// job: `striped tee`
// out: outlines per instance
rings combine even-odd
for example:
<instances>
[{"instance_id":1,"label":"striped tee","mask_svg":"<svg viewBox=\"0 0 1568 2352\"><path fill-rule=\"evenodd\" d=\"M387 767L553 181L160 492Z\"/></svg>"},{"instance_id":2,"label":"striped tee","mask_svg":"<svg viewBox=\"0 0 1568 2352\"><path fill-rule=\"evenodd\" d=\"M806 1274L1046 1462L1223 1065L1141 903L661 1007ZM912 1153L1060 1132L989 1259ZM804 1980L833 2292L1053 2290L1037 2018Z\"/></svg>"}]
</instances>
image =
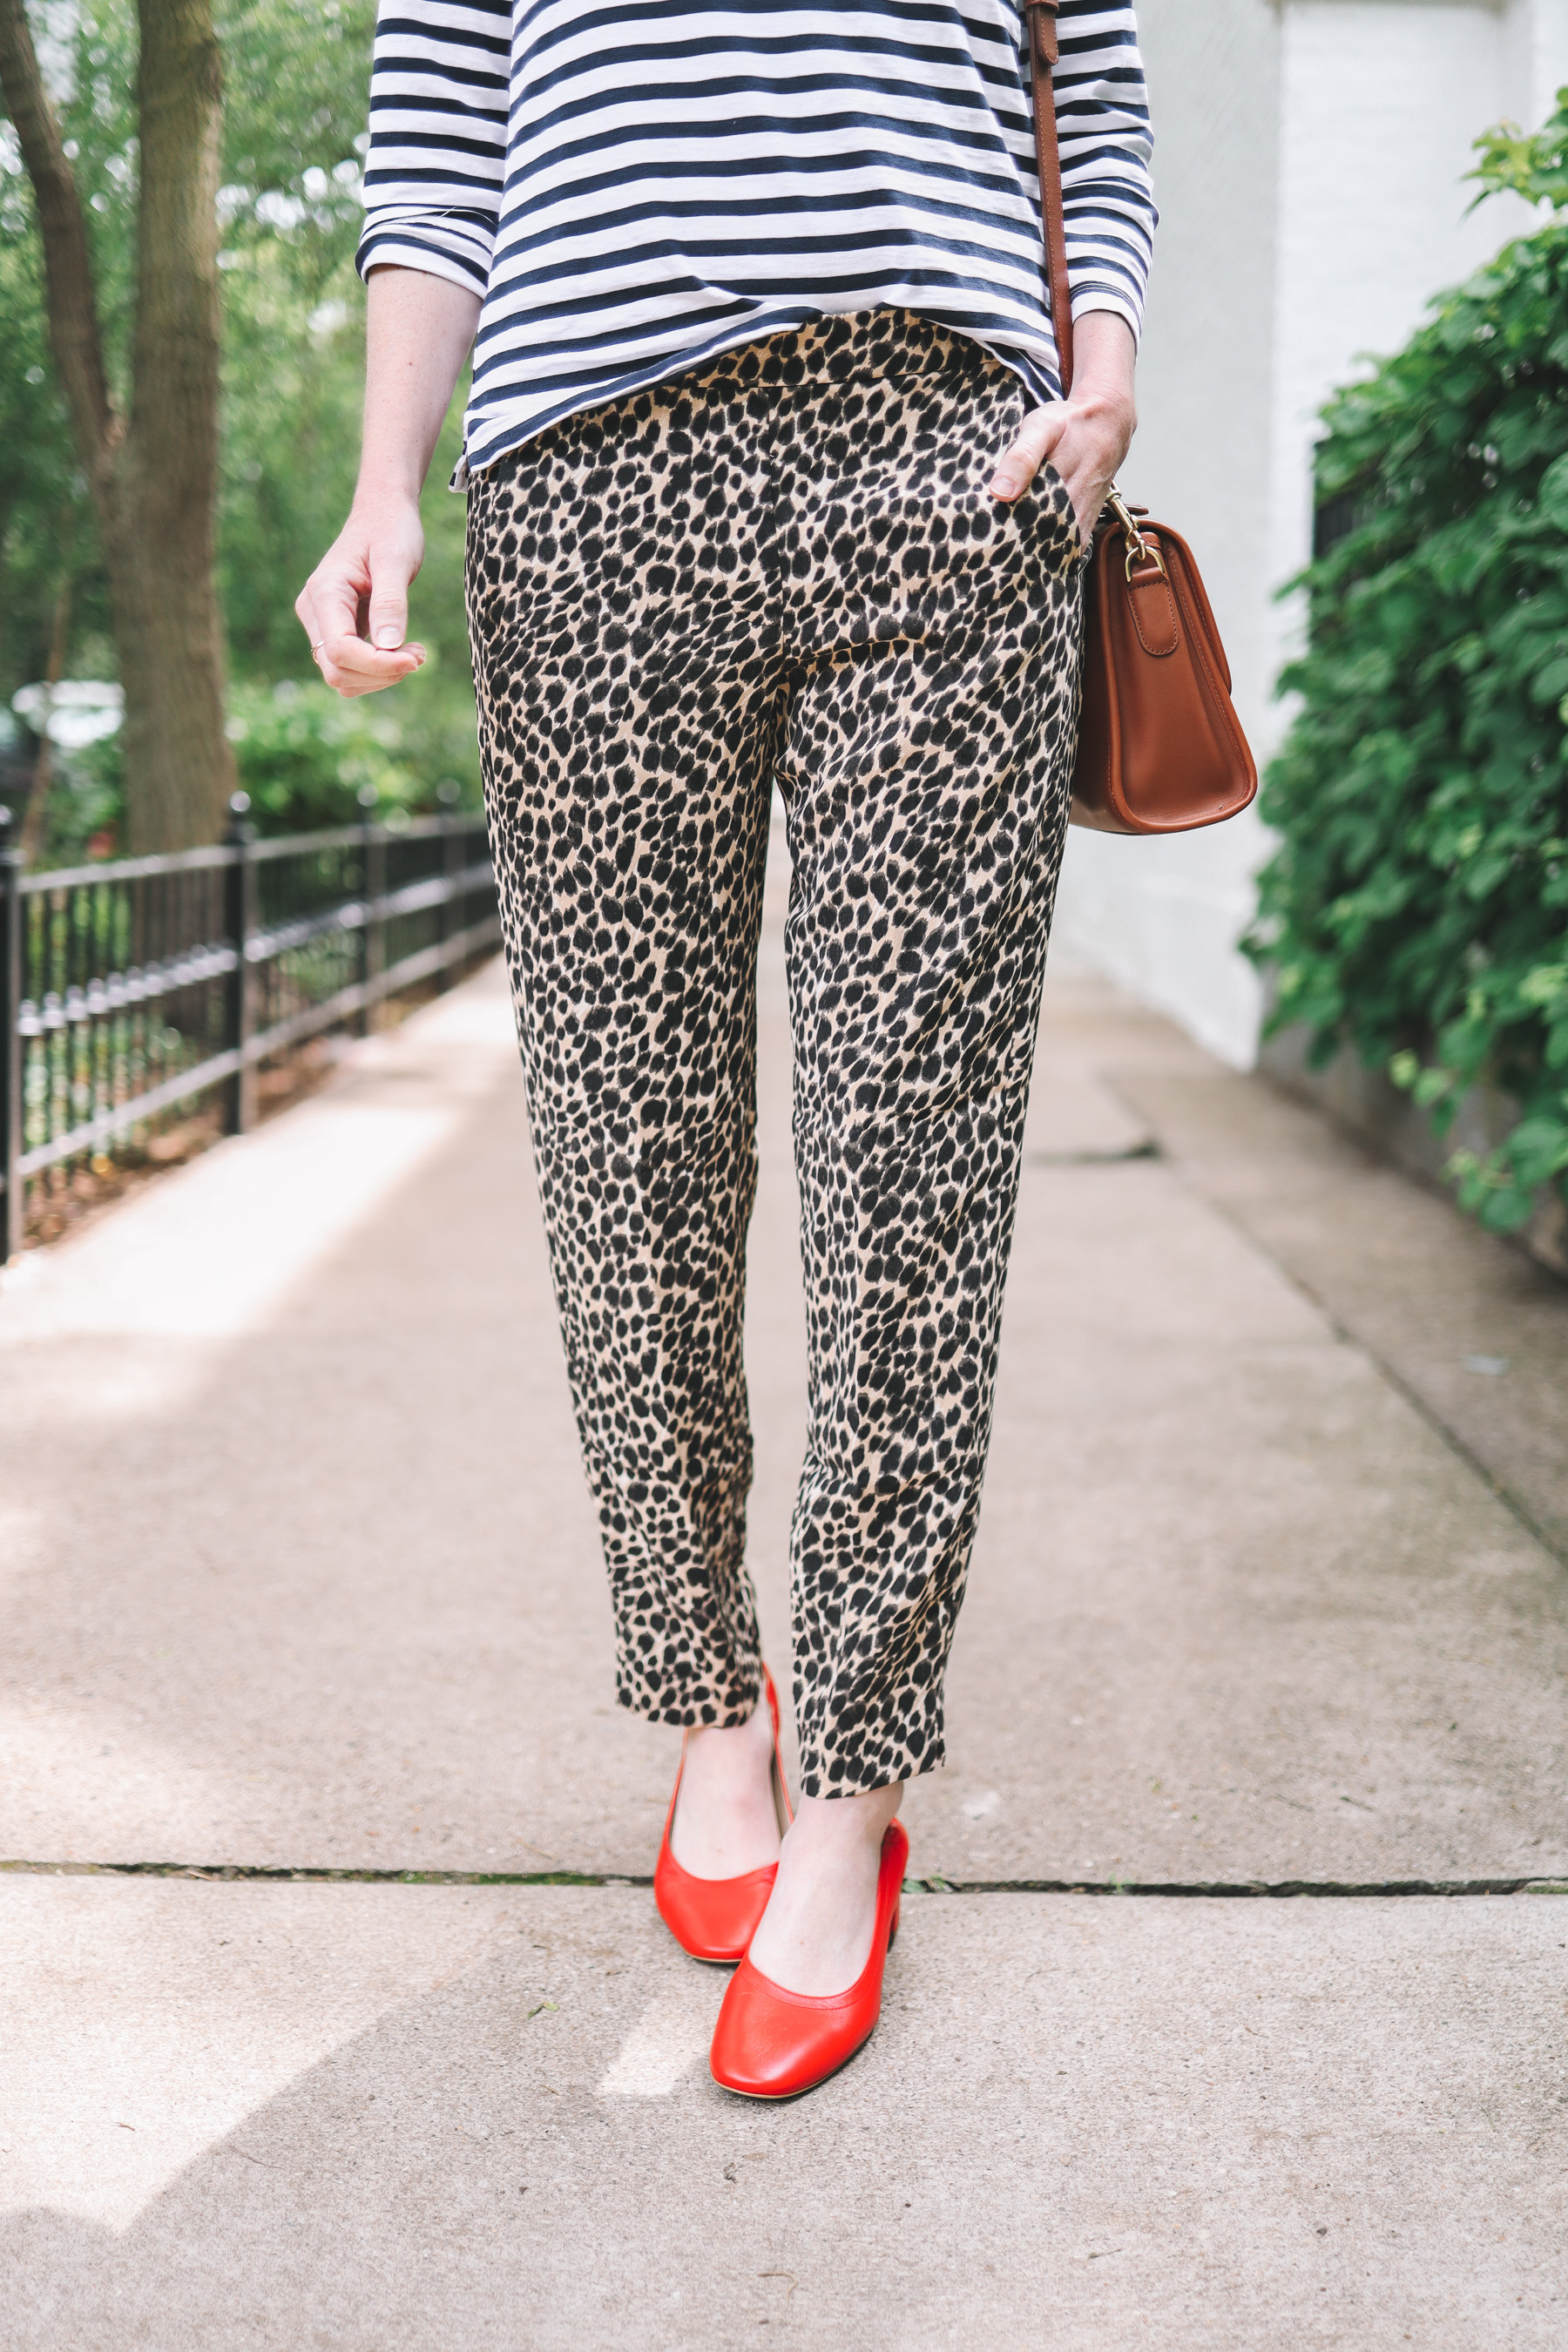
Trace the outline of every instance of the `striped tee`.
<instances>
[{"instance_id":1,"label":"striped tee","mask_svg":"<svg viewBox=\"0 0 1568 2352\"><path fill-rule=\"evenodd\" d=\"M699 365L726 350L829 315L900 306L973 337L1020 374L1037 399L1058 397L1027 83L1027 40L1018 0L868 0L833 7L763 0L736 9L667 0L380 0L358 267L408 266L471 288L483 298L458 483L553 423ZM1074 315L1108 309L1139 331L1154 219L1146 94L1132 6L1117 0L1062 0L1056 95Z\"/></svg>"}]
</instances>

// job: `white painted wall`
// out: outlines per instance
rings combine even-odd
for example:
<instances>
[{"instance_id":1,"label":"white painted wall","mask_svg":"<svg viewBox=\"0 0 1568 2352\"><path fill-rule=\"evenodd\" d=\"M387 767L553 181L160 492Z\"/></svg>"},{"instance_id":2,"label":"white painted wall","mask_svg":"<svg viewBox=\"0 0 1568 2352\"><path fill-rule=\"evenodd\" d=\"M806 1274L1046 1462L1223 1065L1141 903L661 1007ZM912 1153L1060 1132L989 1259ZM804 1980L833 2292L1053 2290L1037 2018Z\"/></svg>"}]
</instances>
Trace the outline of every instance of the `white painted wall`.
<instances>
[{"instance_id":1,"label":"white painted wall","mask_svg":"<svg viewBox=\"0 0 1568 2352\"><path fill-rule=\"evenodd\" d=\"M1140 380L1141 432L1123 478L1130 490L1194 541L1232 660L1238 710L1261 761L1278 741L1285 718L1271 691L1298 621L1273 595L1310 554L1314 416L1331 389L1406 338L1434 291L1458 280L1529 220L1525 206L1507 198L1468 216L1472 140L1503 116L1538 125L1568 77L1568 0L1140 0L1156 139L1156 181L1162 215ZM1254 1059L1260 1006L1257 977L1233 947L1252 909L1252 879L1268 846L1264 828L1252 816L1198 835L1146 843L1074 832L1058 903L1058 933L1238 1066Z\"/></svg>"}]
</instances>

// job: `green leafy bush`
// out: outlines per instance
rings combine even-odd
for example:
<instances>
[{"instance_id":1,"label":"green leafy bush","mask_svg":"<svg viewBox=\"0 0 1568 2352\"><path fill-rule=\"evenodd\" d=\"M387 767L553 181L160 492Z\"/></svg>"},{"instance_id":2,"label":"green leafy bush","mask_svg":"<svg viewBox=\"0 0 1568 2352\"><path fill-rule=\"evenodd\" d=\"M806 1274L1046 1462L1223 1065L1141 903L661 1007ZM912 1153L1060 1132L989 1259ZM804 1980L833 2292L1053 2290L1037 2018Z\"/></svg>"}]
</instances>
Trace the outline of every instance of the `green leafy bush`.
<instances>
[{"instance_id":1,"label":"green leafy bush","mask_svg":"<svg viewBox=\"0 0 1568 2352\"><path fill-rule=\"evenodd\" d=\"M234 687L230 691L228 729L242 786L251 799L251 819L262 833L273 835L342 825L371 813L382 823L397 814L429 814L447 802L440 787L458 784L452 802L477 808L480 799L476 778L447 775L430 756L431 719L416 699L416 689L345 700L319 681ZM437 738L445 730L439 718L434 723Z\"/></svg>"},{"instance_id":2,"label":"green leafy bush","mask_svg":"<svg viewBox=\"0 0 1568 2352\"><path fill-rule=\"evenodd\" d=\"M224 361L218 563L243 779L263 823L276 832L332 821L368 780L395 806L434 806L439 782L456 778L465 804L478 805L479 784L462 585L465 503L443 488L460 447L461 386L442 435L424 503L427 556L412 597L411 627L431 653L420 675L337 724L317 683L304 684L291 721L268 709L273 682L311 674L292 600L347 512L356 472L363 387L363 290L353 270L374 0L216 0L226 96L221 192ZM66 678L118 677L106 590L89 488L75 457L44 315L42 261L32 196L14 140L0 130L0 707L22 686L45 678L58 637ZM134 269L138 153L134 104L137 47L135 0L81 0L62 16L61 128L72 145L116 392L123 398ZM114 739L56 759L39 850L43 864L63 864L111 845L123 810L119 745ZM268 787L257 765L262 744L275 742L289 773Z\"/></svg>"},{"instance_id":3,"label":"green leafy bush","mask_svg":"<svg viewBox=\"0 0 1568 2352\"><path fill-rule=\"evenodd\" d=\"M264 834L289 833L347 824L364 814L366 803L383 818L395 809L411 810L430 794L431 782L402 756L402 730L380 697L345 702L323 685L284 681L275 687L240 687L231 690L228 729L242 787L250 797L252 820Z\"/></svg>"},{"instance_id":4,"label":"green leafy bush","mask_svg":"<svg viewBox=\"0 0 1568 2352\"><path fill-rule=\"evenodd\" d=\"M42 868L74 865L91 857L114 855L123 817L123 779L118 735L68 751L56 750L51 757L52 776L37 862Z\"/></svg>"},{"instance_id":5,"label":"green leafy bush","mask_svg":"<svg viewBox=\"0 0 1568 2352\"><path fill-rule=\"evenodd\" d=\"M228 728L241 785L250 798L250 821L267 836L353 824L368 814L383 823L452 806L476 810L482 804L471 715L471 691L466 673L448 687L429 675L434 659L417 679L392 693L346 701L320 682L236 683L228 694ZM83 749L56 752L40 866L59 866L113 853L124 814L119 737L112 735Z\"/></svg>"},{"instance_id":6,"label":"green leafy bush","mask_svg":"<svg viewBox=\"0 0 1568 2352\"><path fill-rule=\"evenodd\" d=\"M1247 949L1276 979L1271 1029L1306 1023L1319 1066L1348 1041L1364 1062L1412 1089L1444 1132L1471 1087L1489 1083L1520 1106L1519 1120L1490 1157L1458 1153L1450 1164L1463 1203L1493 1230L1515 1230L1529 1219L1537 1188L1568 1180L1568 90L1537 138L1503 129L1480 142L1482 191L1509 187L1553 209L1542 227L1510 245L1464 287L1441 298L1407 347L1327 405L1317 490L1352 526L1302 577L1310 607L1308 649L1280 680L1301 704L1260 802L1281 843L1261 877L1259 916Z\"/></svg>"}]
</instances>

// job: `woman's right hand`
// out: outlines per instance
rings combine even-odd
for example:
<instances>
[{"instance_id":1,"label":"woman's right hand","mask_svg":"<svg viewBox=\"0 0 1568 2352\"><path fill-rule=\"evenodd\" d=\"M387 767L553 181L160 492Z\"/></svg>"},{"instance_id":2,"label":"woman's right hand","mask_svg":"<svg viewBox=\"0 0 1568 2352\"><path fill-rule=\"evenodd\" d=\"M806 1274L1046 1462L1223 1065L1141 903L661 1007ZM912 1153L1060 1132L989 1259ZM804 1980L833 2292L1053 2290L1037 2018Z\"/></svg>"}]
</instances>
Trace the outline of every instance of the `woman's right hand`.
<instances>
[{"instance_id":1,"label":"woman's right hand","mask_svg":"<svg viewBox=\"0 0 1568 2352\"><path fill-rule=\"evenodd\" d=\"M423 563L424 538L417 499L394 494L369 502L358 497L342 532L313 572L294 605L325 682L347 698L395 685L424 664L425 647L406 642L408 586Z\"/></svg>"},{"instance_id":2,"label":"woman's right hand","mask_svg":"<svg viewBox=\"0 0 1568 2352\"><path fill-rule=\"evenodd\" d=\"M422 645L406 643L408 586L420 569L426 549L418 499L456 380L474 338L480 305L473 290L419 270L385 265L371 270L367 296L366 404L359 483L348 520L296 601L295 609L325 682L348 698L391 687L418 668L426 657Z\"/></svg>"}]
</instances>

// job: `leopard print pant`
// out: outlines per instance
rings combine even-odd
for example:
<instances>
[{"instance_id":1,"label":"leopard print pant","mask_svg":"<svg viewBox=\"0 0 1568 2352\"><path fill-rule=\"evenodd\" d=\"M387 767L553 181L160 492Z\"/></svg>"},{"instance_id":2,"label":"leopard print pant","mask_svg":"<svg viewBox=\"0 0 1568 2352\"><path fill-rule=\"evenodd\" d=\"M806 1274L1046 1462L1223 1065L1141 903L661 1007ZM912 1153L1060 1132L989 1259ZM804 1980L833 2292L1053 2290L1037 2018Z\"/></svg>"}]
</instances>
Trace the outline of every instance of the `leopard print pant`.
<instances>
[{"instance_id":1,"label":"leopard print pant","mask_svg":"<svg viewBox=\"0 0 1568 2352\"><path fill-rule=\"evenodd\" d=\"M469 490L468 598L489 812L552 1262L579 1427L614 1590L621 1702L668 1724L738 1724L759 1692L758 1619L743 1552L752 1451L741 1344L746 1234L754 1192L755 976L772 791L781 789L794 866L785 940L795 1049L795 1131L809 1328L809 1438L792 1533L795 1703L805 1794L839 1795L898 1782L942 1760L942 1680L977 1522L1030 1069L1076 729L1082 563L1067 492L1049 471L1014 509L997 508L985 485L1025 411L1022 385L975 345L906 313L879 310L755 342L696 373L555 426L477 478Z\"/></svg>"}]
</instances>

